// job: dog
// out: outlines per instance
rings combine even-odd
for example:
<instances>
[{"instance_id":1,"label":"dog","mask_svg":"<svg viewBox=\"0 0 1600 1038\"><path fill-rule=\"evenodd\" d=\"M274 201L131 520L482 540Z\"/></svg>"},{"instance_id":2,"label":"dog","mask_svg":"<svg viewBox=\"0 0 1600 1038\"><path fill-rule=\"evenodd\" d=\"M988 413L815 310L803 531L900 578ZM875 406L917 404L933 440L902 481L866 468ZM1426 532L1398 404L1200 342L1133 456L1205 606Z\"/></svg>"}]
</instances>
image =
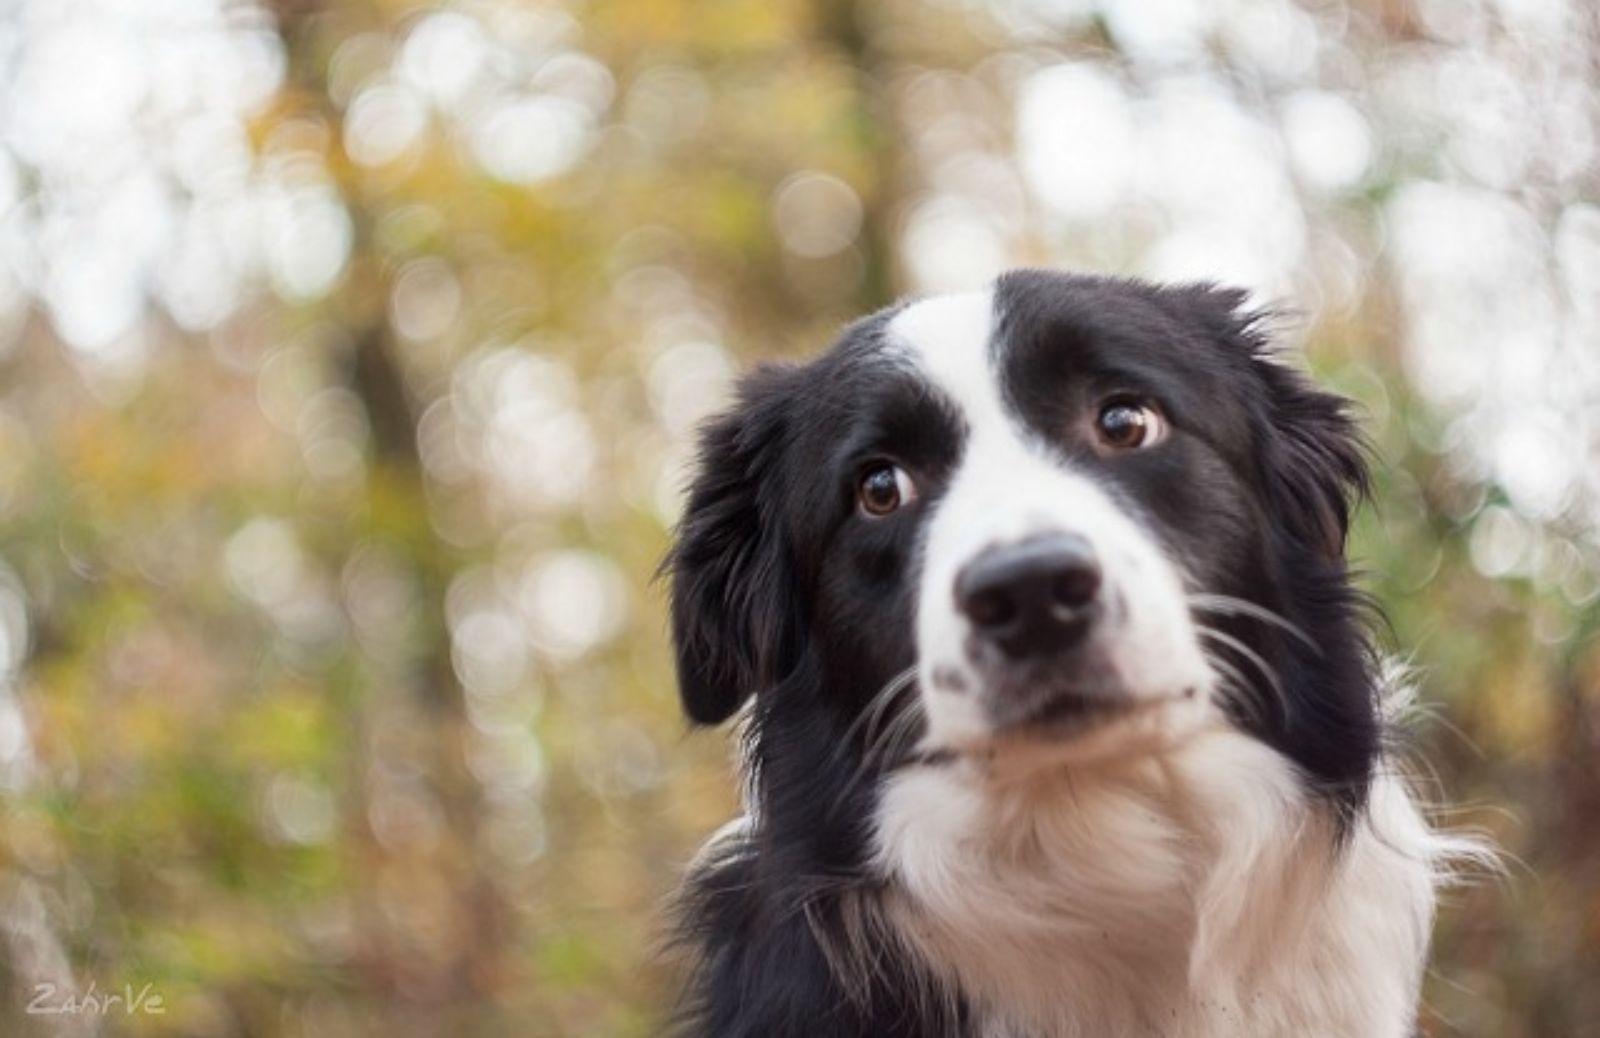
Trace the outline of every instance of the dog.
<instances>
[{"instance_id":1,"label":"dog","mask_svg":"<svg viewBox=\"0 0 1600 1038\"><path fill-rule=\"evenodd\" d=\"M713 837L690 868L680 900L681 936L695 952L678 1019L684 1033L714 1036L967 1036L971 1038L1325 1036L1397 1038L1414 1033L1437 890L1479 846L1430 827L1398 765L1392 737L1403 693L1372 646L1368 603L1353 585L1345 556L1346 529L1368 482L1364 443L1345 400L1317 388L1274 349L1269 321L1237 290L1021 269L974 293L905 302L851 324L830 351L806 364L764 366L742 380L732 409L705 424L685 510L663 569L671 581L671 625L682 704L692 723L716 726L741 713L746 814Z\"/></svg>"}]
</instances>

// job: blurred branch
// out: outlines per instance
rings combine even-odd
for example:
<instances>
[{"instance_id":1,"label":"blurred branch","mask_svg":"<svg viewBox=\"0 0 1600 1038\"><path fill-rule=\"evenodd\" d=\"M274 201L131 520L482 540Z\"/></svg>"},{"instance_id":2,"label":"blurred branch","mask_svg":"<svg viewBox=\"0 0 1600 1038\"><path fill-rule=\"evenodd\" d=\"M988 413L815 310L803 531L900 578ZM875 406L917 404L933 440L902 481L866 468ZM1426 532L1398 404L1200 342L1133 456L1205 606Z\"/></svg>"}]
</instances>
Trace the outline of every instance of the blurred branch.
<instances>
[{"instance_id":1,"label":"blurred branch","mask_svg":"<svg viewBox=\"0 0 1600 1038\"><path fill-rule=\"evenodd\" d=\"M386 322L371 322L359 331L354 347L350 373L353 389L364 405L368 416L375 453L379 460L421 473L422 469L416 438L416 418L403 377L393 359Z\"/></svg>"},{"instance_id":2,"label":"blurred branch","mask_svg":"<svg viewBox=\"0 0 1600 1038\"><path fill-rule=\"evenodd\" d=\"M901 292L900 280L893 259L896 237L894 200L901 196L901 164L900 133L888 89L892 63L875 38L870 5L858 0L812 0L813 17L822 41L843 54L852 70L863 147L876 174L872 186L861 194L863 216L859 243L865 268L855 303L858 310L869 311L890 304Z\"/></svg>"}]
</instances>

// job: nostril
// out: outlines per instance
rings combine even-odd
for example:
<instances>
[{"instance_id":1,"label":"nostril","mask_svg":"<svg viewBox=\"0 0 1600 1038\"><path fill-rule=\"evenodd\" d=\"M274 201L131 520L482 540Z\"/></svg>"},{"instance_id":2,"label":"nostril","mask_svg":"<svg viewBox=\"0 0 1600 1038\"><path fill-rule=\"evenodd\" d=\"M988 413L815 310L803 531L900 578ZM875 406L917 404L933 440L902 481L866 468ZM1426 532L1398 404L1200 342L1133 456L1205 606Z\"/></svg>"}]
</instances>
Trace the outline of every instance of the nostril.
<instances>
[{"instance_id":1,"label":"nostril","mask_svg":"<svg viewBox=\"0 0 1600 1038\"><path fill-rule=\"evenodd\" d=\"M1018 609L1016 601L1009 592L1001 588L990 588L970 593L961 604L971 623L981 628L992 628L1007 625L1017 618Z\"/></svg>"},{"instance_id":2,"label":"nostril","mask_svg":"<svg viewBox=\"0 0 1600 1038\"><path fill-rule=\"evenodd\" d=\"M1101 581L1098 569L1091 565L1079 565L1065 569L1056 575L1052 583L1052 600L1055 605L1073 611L1081 609L1092 601L1098 592Z\"/></svg>"}]
</instances>

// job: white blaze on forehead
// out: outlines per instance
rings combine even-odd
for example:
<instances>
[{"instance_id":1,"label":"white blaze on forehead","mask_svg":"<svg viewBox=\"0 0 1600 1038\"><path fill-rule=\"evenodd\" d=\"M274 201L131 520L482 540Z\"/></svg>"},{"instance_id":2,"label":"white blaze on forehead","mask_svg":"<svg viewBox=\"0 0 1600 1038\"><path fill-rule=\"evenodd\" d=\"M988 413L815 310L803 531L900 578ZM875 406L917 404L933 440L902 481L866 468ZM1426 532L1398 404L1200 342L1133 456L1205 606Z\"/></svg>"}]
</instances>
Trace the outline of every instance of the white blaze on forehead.
<instances>
[{"instance_id":1,"label":"white blaze on forehead","mask_svg":"<svg viewBox=\"0 0 1600 1038\"><path fill-rule=\"evenodd\" d=\"M908 351L922 375L937 385L959 408L971 428L1002 425L1006 422L990 355L994 310L994 295L992 290L923 299L905 308L890 321L887 330L889 341Z\"/></svg>"},{"instance_id":2,"label":"white blaze on forehead","mask_svg":"<svg viewBox=\"0 0 1600 1038\"><path fill-rule=\"evenodd\" d=\"M1032 437L1021 418L1005 401L995 344L996 300L992 290L930 298L910 305L888 324L888 336L920 374L956 407L967 429L961 460L930 528L927 579L947 582L972 553L988 545L1016 540L1053 524L1051 502L1040 501L1040 490L1050 483L1080 479L1062 469Z\"/></svg>"}]
</instances>

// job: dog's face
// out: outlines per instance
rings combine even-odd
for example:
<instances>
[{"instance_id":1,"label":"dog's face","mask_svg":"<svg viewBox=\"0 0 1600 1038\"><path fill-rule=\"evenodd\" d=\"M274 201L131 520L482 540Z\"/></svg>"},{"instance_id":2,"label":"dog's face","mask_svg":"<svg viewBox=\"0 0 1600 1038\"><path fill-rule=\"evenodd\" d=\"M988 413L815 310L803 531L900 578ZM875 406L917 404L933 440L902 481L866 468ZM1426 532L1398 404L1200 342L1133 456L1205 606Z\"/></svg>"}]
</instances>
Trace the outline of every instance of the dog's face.
<instances>
[{"instance_id":1,"label":"dog's face","mask_svg":"<svg viewBox=\"0 0 1600 1038\"><path fill-rule=\"evenodd\" d=\"M923 751L1043 763L1156 751L1211 723L1233 723L1279 747L1316 779L1337 787L1366 765L1378 724L1368 694L1308 656L1351 637L1343 552L1348 496L1363 480L1358 445L1340 404L1270 358L1239 294L1205 287L1172 288L1039 272L1014 272L985 292L916 302L855 324L830 353L805 366L765 369L745 382L737 408L707 427L699 472L671 561L680 683L688 714L705 724L723 720L751 693L772 699L767 709L866 748L885 726L909 718Z\"/></svg>"}]
</instances>

